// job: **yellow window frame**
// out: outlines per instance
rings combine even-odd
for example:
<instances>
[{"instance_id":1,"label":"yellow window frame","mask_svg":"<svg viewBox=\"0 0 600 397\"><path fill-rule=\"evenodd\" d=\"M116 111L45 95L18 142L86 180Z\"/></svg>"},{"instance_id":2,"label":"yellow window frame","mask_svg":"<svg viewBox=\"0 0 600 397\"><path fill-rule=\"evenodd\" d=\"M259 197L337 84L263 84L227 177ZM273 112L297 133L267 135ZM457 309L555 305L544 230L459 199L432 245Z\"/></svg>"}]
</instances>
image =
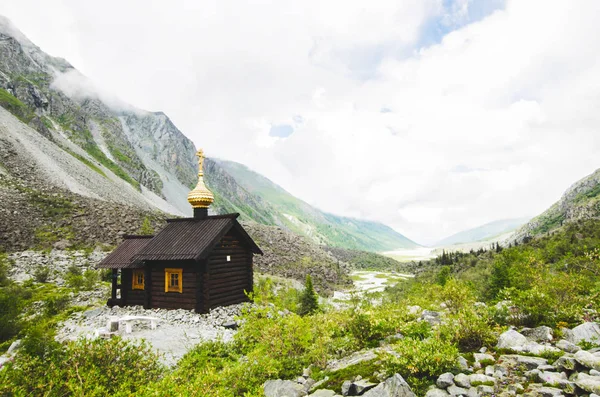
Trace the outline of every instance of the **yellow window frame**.
<instances>
[{"instance_id":1,"label":"yellow window frame","mask_svg":"<svg viewBox=\"0 0 600 397\"><path fill-rule=\"evenodd\" d=\"M182 284L183 280L182 277L183 269L179 268L165 268L165 292L175 292L182 293Z\"/></svg>"},{"instance_id":2,"label":"yellow window frame","mask_svg":"<svg viewBox=\"0 0 600 397\"><path fill-rule=\"evenodd\" d=\"M135 290L144 290L145 286L144 270L135 270L133 271L132 282L132 289Z\"/></svg>"}]
</instances>

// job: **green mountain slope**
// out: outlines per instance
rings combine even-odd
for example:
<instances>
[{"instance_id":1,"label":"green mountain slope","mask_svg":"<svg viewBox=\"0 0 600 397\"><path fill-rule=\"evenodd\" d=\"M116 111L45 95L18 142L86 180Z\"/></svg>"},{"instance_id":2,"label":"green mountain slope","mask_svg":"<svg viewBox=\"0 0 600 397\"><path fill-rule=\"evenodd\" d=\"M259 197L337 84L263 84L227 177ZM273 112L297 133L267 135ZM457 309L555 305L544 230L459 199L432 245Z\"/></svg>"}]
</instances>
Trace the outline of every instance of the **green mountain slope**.
<instances>
[{"instance_id":1,"label":"green mountain slope","mask_svg":"<svg viewBox=\"0 0 600 397\"><path fill-rule=\"evenodd\" d=\"M441 240L434 244L436 246L444 246L456 244L483 241L488 240L492 238L515 230L527 222L531 218L519 218L515 219L507 219L494 221L480 226L457 233Z\"/></svg>"},{"instance_id":2,"label":"green mountain slope","mask_svg":"<svg viewBox=\"0 0 600 397\"><path fill-rule=\"evenodd\" d=\"M566 191L558 202L554 204L547 210L533 219L518 230L515 236L516 241L520 241L527 237L534 237L548 232L558 228L568 223L579 220L591 219L600 217L600 168L590 175L580 180L574 184Z\"/></svg>"},{"instance_id":3,"label":"green mountain slope","mask_svg":"<svg viewBox=\"0 0 600 397\"><path fill-rule=\"evenodd\" d=\"M217 206L226 209L236 210L248 219L264 224L283 226L320 244L359 250L378 251L417 247L418 244L380 223L337 216L323 212L295 197L273 182L239 163L215 159L207 164L207 183L217 196ZM226 175L230 176L238 185L236 189L245 190L246 194L239 193L235 195L236 202L230 201L232 185ZM217 169L222 169L220 177L215 177ZM247 198L239 200L240 196Z\"/></svg>"}]
</instances>

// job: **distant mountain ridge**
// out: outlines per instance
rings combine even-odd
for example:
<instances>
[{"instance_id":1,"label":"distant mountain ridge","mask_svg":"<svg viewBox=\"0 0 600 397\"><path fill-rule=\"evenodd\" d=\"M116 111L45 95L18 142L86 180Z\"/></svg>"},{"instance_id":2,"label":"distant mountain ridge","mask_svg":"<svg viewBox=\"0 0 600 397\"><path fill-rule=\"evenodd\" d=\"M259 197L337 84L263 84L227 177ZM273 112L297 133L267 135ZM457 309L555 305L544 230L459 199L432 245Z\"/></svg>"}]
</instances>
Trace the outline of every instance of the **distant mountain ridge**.
<instances>
[{"instance_id":1,"label":"distant mountain ridge","mask_svg":"<svg viewBox=\"0 0 600 397\"><path fill-rule=\"evenodd\" d=\"M600 218L600 168L598 170L576 182L570 187L565 192L560 199L548 209L538 216L534 218L518 230L512 238L517 241L521 241L527 237L535 237L556 229L567 223L573 222L582 219L587 219Z\"/></svg>"},{"instance_id":2,"label":"distant mountain ridge","mask_svg":"<svg viewBox=\"0 0 600 397\"><path fill-rule=\"evenodd\" d=\"M508 219L493 221L477 227L459 232L443 239L435 243L434 246L443 246L475 242L485 241L501 235L515 230L527 222L531 218L516 218L514 219Z\"/></svg>"},{"instance_id":3,"label":"distant mountain ridge","mask_svg":"<svg viewBox=\"0 0 600 397\"><path fill-rule=\"evenodd\" d=\"M239 212L247 218L261 223L282 226L298 234L305 236L319 244L353 249L373 251L382 251L403 248L413 248L420 245L380 223L332 215L319 210L292 195L279 186L263 176L238 163L218 159L214 159L206 164L208 186L220 197L216 204L223 212L232 211ZM226 192L232 189L231 184L226 184L223 189L222 184L216 182L219 168L221 173L230 175L248 195L246 202L240 202L241 194L237 194L233 197L239 200L235 203L227 199Z\"/></svg>"},{"instance_id":4,"label":"distant mountain ridge","mask_svg":"<svg viewBox=\"0 0 600 397\"><path fill-rule=\"evenodd\" d=\"M164 113L140 110L96 90L91 82L64 59L51 57L30 41L7 19L0 15L0 105L48 140L42 142L1 112L0 119L5 121L6 148L20 148L19 156L34 156L38 167L54 169L54 173L45 174L54 184L85 196L136 207L145 211L154 209L180 216L190 216L192 212L186 195L196 182L197 163L195 146L172 122ZM386 250L417 246L413 242L386 226L379 223L341 217L325 213L292 196L274 183L236 163L207 159L204 169L207 183L217 196L211 212L239 212L243 220L284 227L319 244L366 250ZM73 161L83 164L83 168L76 166ZM18 137L21 130L24 138ZM28 162L24 157L19 162Z\"/></svg>"}]
</instances>

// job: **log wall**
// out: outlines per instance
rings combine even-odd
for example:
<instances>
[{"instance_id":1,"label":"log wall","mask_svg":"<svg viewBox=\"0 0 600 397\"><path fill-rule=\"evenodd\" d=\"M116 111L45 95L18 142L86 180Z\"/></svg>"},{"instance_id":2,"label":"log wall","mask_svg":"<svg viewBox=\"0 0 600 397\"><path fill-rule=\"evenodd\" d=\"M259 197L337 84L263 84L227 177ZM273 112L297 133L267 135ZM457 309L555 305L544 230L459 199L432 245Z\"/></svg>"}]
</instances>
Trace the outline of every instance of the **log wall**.
<instances>
[{"instance_id":1,"label":"log wall","mask_svg":"<svg viewBox=\"0 0 600 397\"><path fill-rule=\"evenodd\" d=\"M123 269L121 276L121 282L122 290L121 288L122 304L123 306L127 306L144 305L145 291L143 290L132 290L132 283L133 269Z\"/></svg>"},{"instance_id":2,"label":"log wall","mask_svg":"<svg viewBox=\"0 0 600 397\"><path fill-rule=\"evenodd\" d=\"M149 262L145 265L150 267L150 285L146 284L146 288L151 287L149 307L154 308L176 309L180 308L188 310L196 310L197 270L197 263L193 261L182 261L178 262L170 261L163 261L159 262ZM182 292L165 292L165 268L179 268L183 269L182 278Z\"/></svg>"},{"instance_id":3,"label":"log wall","mask_svg":"<svg viewBox=\"0 0 600 397\"><path fill-rule=\"evenodd\" d=\"M206 261L207 273L204 278L205 290L204 288L203 298L206 303L204 309L209 309L238 303L248 301L246 292L252 292L252 252L247 248L242 245L238 236L234 231L230 231L222 239L213 250ZM227 262L227 256L231 258Z\"/></svg>"}]
</instances>

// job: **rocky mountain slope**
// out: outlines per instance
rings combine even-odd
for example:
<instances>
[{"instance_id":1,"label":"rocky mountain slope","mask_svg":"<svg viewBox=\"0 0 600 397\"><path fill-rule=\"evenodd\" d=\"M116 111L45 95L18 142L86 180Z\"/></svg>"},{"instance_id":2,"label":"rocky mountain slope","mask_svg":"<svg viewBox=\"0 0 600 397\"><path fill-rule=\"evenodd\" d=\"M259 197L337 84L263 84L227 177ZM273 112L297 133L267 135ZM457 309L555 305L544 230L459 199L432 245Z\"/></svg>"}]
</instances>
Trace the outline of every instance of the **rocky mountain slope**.
<instances>
[{"instance_id":1,"label":"rocky mountain slope","mask_svg":"<svg viewBox=\"0 0 600 397\"><path fill-rule=\"evenodd\" d=\"M191 209L185 197L196 180L197 167L194 144L161 112L149 112L135 108L97 90L90 81L65 60L47 55L13 26L9 20L0 16L0 106L39 134L36 138L27 130L25 143L19 141L18 132L24 128L4 113L0 114L7 138L21 157L28 156L42 168L53 170L46 175L52 184L84 196L146 209L152 208L175 215L190 216ZM213 213L239 212L244 220L251 220L262 224L281 226L307 237L315 243L372 250L385 250L417 245L383 224L339 217L321 212L289 194L273 183L237 163L206 160L205 165L206 180L216 197ZM74 174L84 177L72 177L69 170L78 162L93 173L79 170Z\"/></svg>"},{"instance_id":2,"label":"rocky mountain slope","mask_svg":"<svg viewBox=\"0 0 600 397\"><path fill-rule=\"evenodd\" d=\"M600 168L593 173L578 181L569 188L563 195L560 200L543 213L530 221L518 230L512 240L521 241L527 237L534 237L543 234L560 227L564 224L582 219L596 218L600 217Z\"/></svg>"},{"instance_id":3,"label":"rocky mountain slope","mask_svg":"<svg viewBox=\"0 0 600 397\"><path fill-rule=\"evenodd\" d=\"M494 221L477 227L459 232L443 239L433 245L438 247L466 243L483 241L487 241L501 235L514 231L527 222L530 218L517 218L515 219L506 219Z\"/></svg>"}]
</instances>

